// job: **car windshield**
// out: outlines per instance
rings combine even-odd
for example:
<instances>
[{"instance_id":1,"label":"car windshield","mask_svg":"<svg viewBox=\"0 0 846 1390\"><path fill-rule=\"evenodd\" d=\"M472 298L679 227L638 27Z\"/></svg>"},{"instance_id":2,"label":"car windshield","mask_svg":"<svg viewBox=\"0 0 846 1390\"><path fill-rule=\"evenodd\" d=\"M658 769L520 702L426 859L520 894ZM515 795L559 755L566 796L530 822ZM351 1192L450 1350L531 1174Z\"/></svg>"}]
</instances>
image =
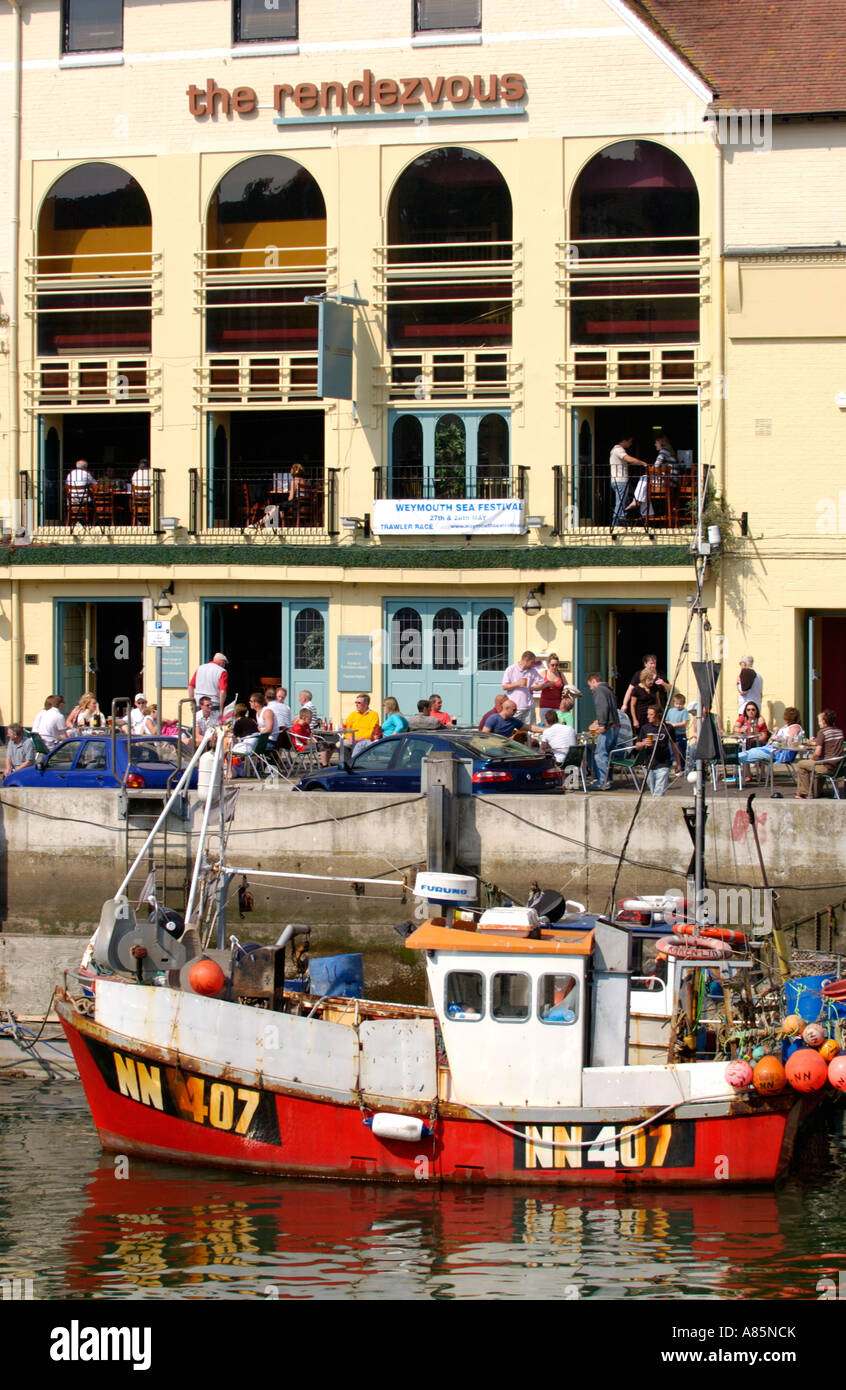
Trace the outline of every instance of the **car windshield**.
<instances>
[{"instance_id":1,"label":"car windshield","mask_svg":"<svg viewBox=\"0 0 846 1390\"><path fill-rule=\"evenodd\" d=\"M483 734L479 733L450 741L458 749L467 751L475 758L493 758L499 761L517 761L544 760L547 756L545 752L527 747L509 738L494 734Z\"/></svg>"}]
</instances>

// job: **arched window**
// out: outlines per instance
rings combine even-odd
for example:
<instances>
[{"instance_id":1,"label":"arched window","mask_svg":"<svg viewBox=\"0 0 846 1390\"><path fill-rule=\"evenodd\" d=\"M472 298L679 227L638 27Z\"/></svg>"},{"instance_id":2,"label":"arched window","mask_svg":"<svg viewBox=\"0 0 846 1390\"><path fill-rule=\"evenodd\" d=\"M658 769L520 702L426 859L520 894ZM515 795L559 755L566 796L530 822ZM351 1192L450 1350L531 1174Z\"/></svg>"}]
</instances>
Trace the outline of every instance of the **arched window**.
<instances>
[{"instance_id":1,"label":"arched window","mask_svg":"<svg viewBox=\"0 0 846 1390\"><path fill-rule=\"evenodd\" d=\"M151 342L152 298L152 224L149 204L143 189L129 173L111 163L88 163L71 169L53 184L43 203L38 222L37 289L38 355L77 355L89 352L150 352Z\"/></svg>"},{"instance_id":2,"label":"arched window","mask_svg":"<svg viewBox=\"0 0 846 1390\"><path fill-rule=\"evenodd\" d=\"M298 670L322 669L325 665L325 627L323 615L315 608L303 608L296 614L294 629L294 666Z\"/></svg>"},{"instance_id":3,"label":"arched window","mask_svg":"<svg viewBox=\"0 0 846 1390\"><path fill-rule=\"evenodd\" d=\"M209 204L206 240L206 335L208 351L241 351L315 349L317 342L317 306L303 304L304 295L321 293L326 288L326 211L323 195L312 175L294 160L271 154L252 157L235 166L220 180Z\"/></svg>"},{"instance_id":4,"label":"arched window","mask_svg":"<svg viewBox=\"0 0 846 1390\"><path fill-rule=\"evenodd\" d=\"M574 524L578 524L578 520L588 522L598 519L596 511L596 500L594 490L594 476L591 426L588 421L583 420L579 430L578 487L577 503L578 519L574 518Z\"/></svg>"},{"instance_id":5,"label":"arched window","mask_svg":"<svg viewBox=\"0 0 846 1390\"><path fill-rule=\"evenodd\" d=\"M508 424L501 414L488 414L479 423L477 450L477 480L479 497L501 497L509 495L503 489L507 484L509 473L509 439Z\"/></svg>"},{"instance_id":6,"label":"arched window","mask_svg":"<svg viewBox=\"0 0 846 1390\"><path fill-rule=\"evenodd\" d=\"M568 257L572 340L578 344L697 341L699 330L699 198L693 175L678 155L651 141L627 140L608 146L591 159L577 179L571 198L572 240Z\"/></svg>"},{"instance_id":7,"label":"arched window","mask_svg":"<svg viewBox=\"0 0 846 1390\"><path fill-rule=\"evenodd\" d=\"M421 421L415 415L400 415L394 422L392 434L391 475L391 497L423 498L423 433Z\"/></svg>"},{"instance_id":8,"label":"arched window","mask_svg":"<svg viewBox=\"0 0 846 1390\"><path fill-rule=\"evenodd\" d=\"M391 626L391 666L393 670L409 671L422 669L423 661L422 616L415 608L407 607L399 610L393 616Z\"/></svg>"},{"instance_id":9,"label":"arched window","mask_svg":"<svg viewBox=\"0 0 846 1390\"><path fill-rule=\"evenodd\" d=\"M467 495L466 474L466 432L464 420L456 414L446 414L438 420L435 431L434 481L435 485L435 496L439 498L459 498Z\"/></svg>"},{"instance_id":10,"label":"arched window","mask_svg":"<svg viewBox=\"0 0 846 1390\"><path fill-rule=\"evenodd\" d=\"M502 671L509 665L509 636L507 616L498 608L490 608L483 611L479 616L477 624L477 642L476 665L478 671Z\"/></svg>"},{"instance_id":11,"label":"arched window","mask_svg":"<svg viewBox=\"0 0 846 1390\"><path fill-rule=\"evenodd\" d=\"M447 146L421 154L400 176L390 198L388 210L389 340L391 347L468 347L507 345L511 339L512 276L512 200L504 178L488 159L473 150ZM468 275L468 264L478 265L478 274Z\"/></svg>"},{"instance_id":12,"label":"arched window","mask_svg":"<svg viewBox=\"0 0 846 1390\"><path fill-rule=\"evenodd\" d=\"M443 608L435 614L433 622L433 670L461 670L464 664L463 638L464 628L463 620L459 612L453 608Z\"/></svg>"}]
</instances>

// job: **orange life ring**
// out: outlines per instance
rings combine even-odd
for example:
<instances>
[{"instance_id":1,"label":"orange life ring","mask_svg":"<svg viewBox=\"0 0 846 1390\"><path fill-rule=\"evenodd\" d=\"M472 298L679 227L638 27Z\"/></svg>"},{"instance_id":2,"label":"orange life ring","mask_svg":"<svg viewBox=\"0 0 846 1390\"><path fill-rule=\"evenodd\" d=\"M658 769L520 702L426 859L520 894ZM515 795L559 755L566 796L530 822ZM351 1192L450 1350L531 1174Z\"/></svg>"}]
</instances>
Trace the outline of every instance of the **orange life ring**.
<instances>
[{"instance_id":1,"label":"orange life ring","mask_svg":"<svg viewBox=\"0 0 846 1390\"><path fill-rule=\"evenodd\" d=\"M688 938L684 936L669 936L660 938L656 944L656 949L671 958L688 960L717 961L725 959L730 953L730 946L724 942L699 935Z\"/></svg>"},{"instance_id":2,"label":"orange life ring","mask_svg":"<svg viewBox=\"0 0 846 1390\"><path fill-rule=\"evenodd\" d=\"M744 947L748 945L748 935L741 931L714 926L699 928L694 924L681 924L674 927L675 933L719 940L729 944Z\"/></svg>"}]
</instances>

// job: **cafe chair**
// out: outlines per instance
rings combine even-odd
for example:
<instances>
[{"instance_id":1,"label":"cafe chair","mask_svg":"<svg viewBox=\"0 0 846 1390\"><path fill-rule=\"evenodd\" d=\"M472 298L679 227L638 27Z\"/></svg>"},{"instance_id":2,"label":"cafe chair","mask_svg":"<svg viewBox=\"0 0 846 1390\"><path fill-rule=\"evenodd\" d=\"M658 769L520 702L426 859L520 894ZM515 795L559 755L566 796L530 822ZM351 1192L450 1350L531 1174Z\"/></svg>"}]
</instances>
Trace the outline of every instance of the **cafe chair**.
<instances>
[{"instance_id":1,"label":"cafe chair","mask_svg":"<svg viewBox=\"0 0 846 1390\"><path fill-rule=\"evenodd\" d=\"M131 525L147 527L151 524L151 489L149 485L141 485L131 484L130 513Z\"/></svg>"},{"instance_id":2,"label":"cafe chair","mask_svg":"<svg viewBox=\"0 0 846 1390\"><path fill-rule=\"evenodd\" d=\"M79 524L86 526L91 524L93 505L90 489L87 485L83 487L72 486L66 483L64 488L65 506L65 524L69 527Z\"/></svg>"}]
</instances>

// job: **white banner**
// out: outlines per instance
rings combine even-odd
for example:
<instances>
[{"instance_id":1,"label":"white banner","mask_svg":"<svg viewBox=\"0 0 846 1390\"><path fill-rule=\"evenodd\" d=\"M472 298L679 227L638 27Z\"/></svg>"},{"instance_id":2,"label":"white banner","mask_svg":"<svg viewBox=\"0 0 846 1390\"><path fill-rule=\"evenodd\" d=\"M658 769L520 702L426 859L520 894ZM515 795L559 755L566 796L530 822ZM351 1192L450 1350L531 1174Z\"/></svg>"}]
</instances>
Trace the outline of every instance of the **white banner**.
<instances>
[{"instance_id":1,"label":"white banner","mask_svg":"<svg viewBox=\"0 0 846 1390\"><path fill-rule=\"evenodd\" d=\"M373 534L521 534L526 531L525 502L521 499L437 499L423 500L374 501L372 528Z\"/></svg>"}]
</instances>

